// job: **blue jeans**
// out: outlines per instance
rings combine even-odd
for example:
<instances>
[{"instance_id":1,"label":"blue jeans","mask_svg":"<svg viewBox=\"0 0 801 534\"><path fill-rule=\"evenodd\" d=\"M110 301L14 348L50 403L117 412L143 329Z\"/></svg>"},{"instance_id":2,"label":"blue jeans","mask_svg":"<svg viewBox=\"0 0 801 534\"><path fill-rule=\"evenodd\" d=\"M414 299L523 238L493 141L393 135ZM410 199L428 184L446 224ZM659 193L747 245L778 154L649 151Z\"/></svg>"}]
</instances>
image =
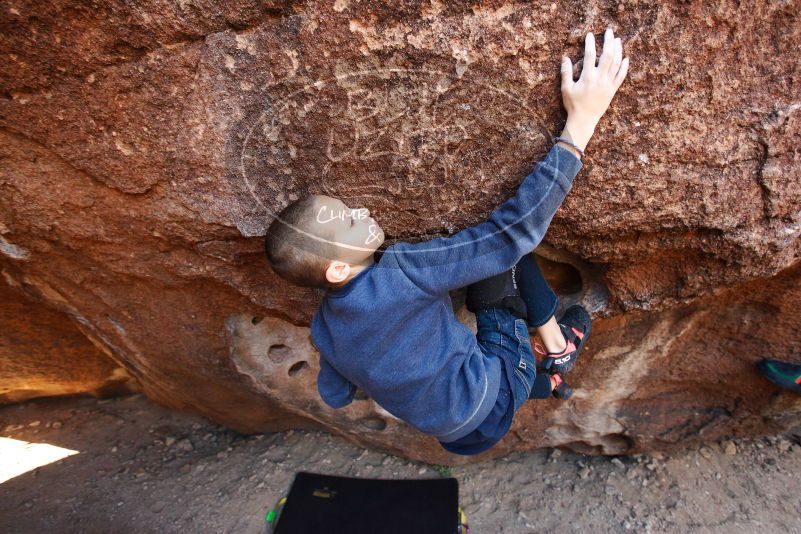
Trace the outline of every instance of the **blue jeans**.
<instances>
[{"instance_id":1,"label":"blue jeans","mask_svg":"<svg viewBox=\"0 0 801 534\"><path fill-rule=\"evenodd\" d=\"M514 415L527 399L540 399L549 397L551 392L550 378L545 374L538 374L527 328L540 326L550 319L558 305L558 299L545 280L539 268L531 255L527 255L518 263L517 268L522 269L520 281L520 292L526 303L528 319L519 318L507 308L489 308L478 310L476 314L478 343L487 356L500 358L502 362L501 382L495 407L477 429L457 441L440 444L447 450L457 454L469 455L477 454L490 448L508 432Z\"/></svg>"},{"instance_id":2,"label":"blue jeans","mask_svg":"<svg viewBox=\"0 0 801 534\"><path fill-rule=\"evenodd\" d=\"M477 341L486 354L499 356L505 364L510 364L516 380L510 380L515 401L514 409L515 413L527 398L547 398L550 393L550 380L547 381L547 395L541 389L545 384L539 382L548 377L541 376L537 381L536 364L528 333L528 327L539 327L546 323L556 311L558 304L558 298L548 284L532 254L525 254L515 266L520 270L519 290L527 308L527 319L516 317L508 308L489 308L476 312L477 328Z\"/></svg>"}]
</instances>

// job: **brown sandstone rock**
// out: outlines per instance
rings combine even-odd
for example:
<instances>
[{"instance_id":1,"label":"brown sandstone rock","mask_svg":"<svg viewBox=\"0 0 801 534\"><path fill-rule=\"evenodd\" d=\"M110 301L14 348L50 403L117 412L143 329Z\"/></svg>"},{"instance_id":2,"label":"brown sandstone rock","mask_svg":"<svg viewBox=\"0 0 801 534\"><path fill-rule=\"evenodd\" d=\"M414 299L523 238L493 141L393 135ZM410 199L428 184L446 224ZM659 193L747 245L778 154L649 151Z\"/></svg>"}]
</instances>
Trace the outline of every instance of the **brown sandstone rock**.
<instances>
[{"instance_id":1,"label":"brown sandstone rock","mask_svg":"<svg viewBox=\"0 0 801 534\"><path fill-rule=\"evenodd\" d=\"M109 396L136 391L136 386L126 371L87 338L66 315L28 299L20 288L13 288L0 279L0 404L12 403L38 397L86 393L102 396Z\"/></svg>"},{"instance_id":2,"label":"brown sandstone rock","mask_svg":"<svg viewBox=\"0 0 801 534\"><path fill-rule=\"evenodd\" d=\"M261 236L276 211L298 196L321 191L370 208L391 241L441 236L479 222L508 196L545 151L564 118L559 96L558 63L563 51L578 60L584 33L614 26L632 60L631 73L590 143L585 165L539 252L566 303L581 298L597 318L593 340L573 380L579 388L574 401L524 406L509 437L488 455L552 444L601 453L631 452L727 435L768 433L798 421L799 401L774 389L752 371L761 355L801 360L798 327L801 190L799 183L800 63L791 59L801 42L798 2L683 3L589 2L550 3L454 2L248 2L46 4L11 0L0 16L0 161L0 268L68 314L134 376L148 396L176 408L195 410L244 432L317 425L362 443L434 462L458 461L366 399L338 412L325 407L313 387L318 358L306 338L319 293L289 286L273 275L263 256Z\"/></svg>"}]
</instances>

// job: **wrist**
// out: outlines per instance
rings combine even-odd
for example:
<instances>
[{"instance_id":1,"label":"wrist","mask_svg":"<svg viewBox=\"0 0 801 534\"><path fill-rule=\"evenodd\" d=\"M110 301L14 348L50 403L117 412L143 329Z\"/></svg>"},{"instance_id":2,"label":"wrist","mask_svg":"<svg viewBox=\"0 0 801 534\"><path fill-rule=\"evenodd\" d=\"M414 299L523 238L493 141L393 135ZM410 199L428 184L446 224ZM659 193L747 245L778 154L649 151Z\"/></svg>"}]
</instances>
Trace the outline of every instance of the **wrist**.
<instances>
[{"instance_id":1,"label":"wrist","mask_svg":"<svg viewBox=\"0 0 801 534\"><path fill-rule=\"evenodd\" d=\"M594 132L596 122L591 120L569 116L567 120L561 136L571 140L574 143L583 151L586 147Z\"/></svg>"},{"instance_id":2,"label":"wrist","mask_svg":"<svg viewBox=\"0 0 801 534\"><path fill-rule=\"evenodd\" d=\"M559 137L555 139L555 144L556 144L573 154L577 158L580 160L584 157L583 150L579 149L572 141L566 140L566 137Z\"/></svg>"}]
</instances>

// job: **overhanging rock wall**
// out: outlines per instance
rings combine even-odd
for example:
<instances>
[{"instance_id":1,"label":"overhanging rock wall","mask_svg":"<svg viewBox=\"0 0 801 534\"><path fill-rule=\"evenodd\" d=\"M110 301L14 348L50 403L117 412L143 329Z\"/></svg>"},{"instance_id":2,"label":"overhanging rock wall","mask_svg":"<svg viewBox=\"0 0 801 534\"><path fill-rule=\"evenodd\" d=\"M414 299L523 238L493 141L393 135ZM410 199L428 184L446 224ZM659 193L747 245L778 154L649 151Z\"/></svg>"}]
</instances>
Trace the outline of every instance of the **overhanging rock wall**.
<instances>
[{"instance_id":1,"label":"overhanging rock wall","mask_svg":"<svg viewBox=\"0 0 801 534\"><path fill-rule=\"evenodd\" d=\"M628 2L393 2L192 2L35 3L10 1L0 15L0 267L6 278L69 314L90 338L99 341L154 400L176 408L194 410L242 431L320 426L364 444L429 461L455 462L434 443L364 398L337 412L326 407L315 393L317 357L308 339L308 323L320 297L316 291L290 287L269 271L260 238L277 210L307 192L323 192L369 208L387 232L387 242L432 238L479 222L504 200L545 152L564 121L557 70L562 52L580 59L584 33L613 25L631 59L630 75L590 143L585 165L538 254L567 303L582 298L597 320L588 352L571 380L579 387L574 401L525 405L507 438L487 455L540 446L565 445L583 451L617 454L731 435L771 432L799 421L799 398L779 392L755 374L752 366L763 355L801 360L797 312L801 303L799 248L801 229L801 87L799 2L650 3Z\"/></svg>"},{"instance_id":2,"label":"overhanging rock wall","mask_svg":"<svg viewBox=\"0 0 801 534\"><path fill-rule=\"evenodd\" d=\"M40 303L33 302L24 292L7 284L5 280L0 280L0 367L0 405L18 402L34 398L82 393L88 393L98 396L112 396L136 391L136 386L125 370L113 360L113 356L102 342L89 338L79 330L69 316Z\"/></svg>"}]
</instances>

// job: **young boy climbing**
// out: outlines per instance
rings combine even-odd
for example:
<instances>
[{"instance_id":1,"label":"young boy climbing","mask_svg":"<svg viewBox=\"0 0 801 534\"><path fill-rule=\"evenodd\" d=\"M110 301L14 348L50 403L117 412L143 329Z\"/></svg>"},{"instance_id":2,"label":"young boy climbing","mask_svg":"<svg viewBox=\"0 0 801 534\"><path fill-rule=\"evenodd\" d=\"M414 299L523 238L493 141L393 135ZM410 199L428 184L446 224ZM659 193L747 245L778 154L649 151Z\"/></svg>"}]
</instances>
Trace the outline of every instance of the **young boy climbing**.
<instances>
[{"instance_id":1,"label":"young boy climbing","mask_svg":"<svg viewBox=\"0 0 801 534\"><path fill-rule=\"evenodd\" d=\"M445 449L458 454L477 454L496 444L510 428L514 414L526 399L567 398L572 394L563 377L574 366L591 331L590 317L580 305L571 306L558 321L554 316L558 299L543 278L531 253L539 243L582 166L580 158L598 123L627 74L629 59L622 56L622 42L607 28L598 63L593 33L586 34L582 73L575 82L571 60L564 56L561 68L561 90L567 114L566 126L545 157L522 182L515 196L496 209L485 222L446 237L415 244L399 242L388 247L377 263L372 256L384 240L384 233L366 209L351 209L338 199L322 195L312 195L287 206L270 225L265 242L266 254L276 273L295 284L327 289L311 324L312 341L320 353L319 392L325 403L337 409L352 402L357 386L390 413L437 439ZM477 335L455 318L448 291L467 286L467 308L476 314ZM538 369L529 338L528 327L535 328L545 347L534 344L541 358Z\"/></svg>"}]
</instances>

